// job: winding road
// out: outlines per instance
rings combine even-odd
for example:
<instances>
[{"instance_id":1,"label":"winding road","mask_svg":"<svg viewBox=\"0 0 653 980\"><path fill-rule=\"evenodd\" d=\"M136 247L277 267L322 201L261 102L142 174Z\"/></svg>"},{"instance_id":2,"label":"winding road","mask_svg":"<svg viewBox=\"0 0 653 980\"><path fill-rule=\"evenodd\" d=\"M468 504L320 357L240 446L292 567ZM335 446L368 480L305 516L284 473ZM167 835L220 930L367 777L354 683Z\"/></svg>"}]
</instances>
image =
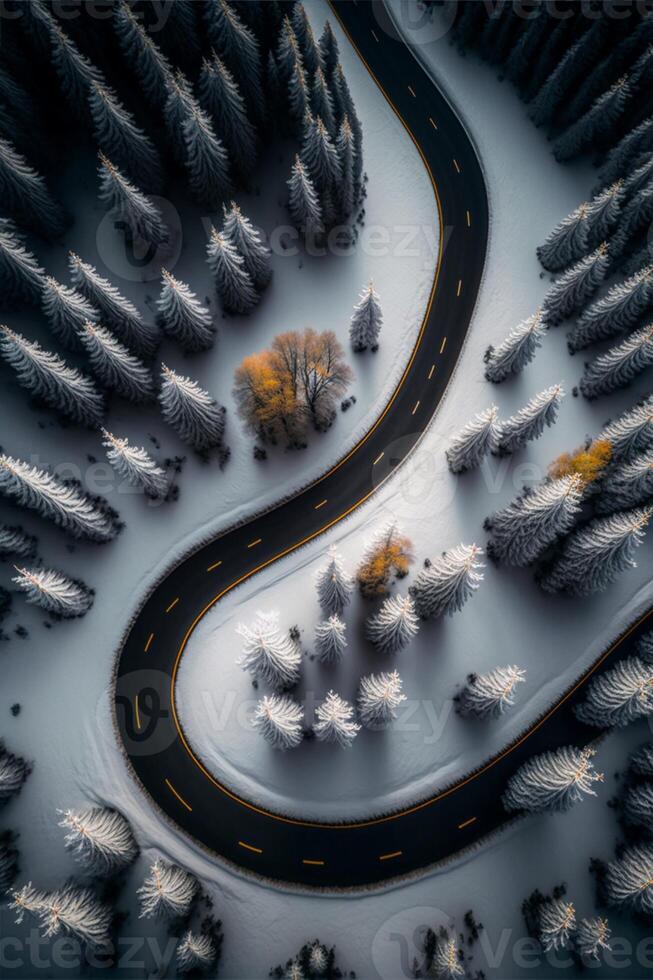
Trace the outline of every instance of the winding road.
<instances>
[{"instance_id":1,"label":"winding road","mask_svg":"<svg viewBox=\"0 0 653 980\"><path fill-rule=\"evenodd\" d=\"M320 888L348 888L372 884L428 866L470 845L506 822L499 798L510 774L531 754L560 745L586 742L597 733L579 724L571 710L584 679L505 753L449 789L404 811L357 823L327 824L290 818L261 809L222 786L203 766L186 741L176 714L174 695L177 670L189 638L202 617L226 593L256 573L326 531L368 500L420 438L442 399L464 343L482 276L488 236L488 205L483 174L472 143L454 111L396 33L380 0L332 2L331 6L353 45L418 149L432 183L440 218L440 253L424 321L403 377L373 427L332 470L288 501L201 547L166 576L143 603L123 644L116 665L115 717L120 739L137 779L165 815L202 846L245 870L280 881ZM606 658L645 628L643 622L605 654Z\"/></svg>"}]
</instances>

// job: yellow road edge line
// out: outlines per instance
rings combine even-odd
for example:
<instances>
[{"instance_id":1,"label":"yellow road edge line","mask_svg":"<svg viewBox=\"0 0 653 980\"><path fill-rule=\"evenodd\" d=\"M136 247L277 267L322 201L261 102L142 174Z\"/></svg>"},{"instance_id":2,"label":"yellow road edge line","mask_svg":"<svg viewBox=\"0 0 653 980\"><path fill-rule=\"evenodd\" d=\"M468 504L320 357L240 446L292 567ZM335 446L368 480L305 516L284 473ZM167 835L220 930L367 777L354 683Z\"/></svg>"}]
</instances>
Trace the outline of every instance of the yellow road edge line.
<instances>
[{"instance_id":1,"label":"yellow road edge line","mask_svg":"<svg viewBox=\"0 0 653 980\"><path fill-rule=\"evenodd\" d=\"M214 570L222 565L222 560L219 560L211 565L207 568L207 572Z\"/></svg>"},{"instance_id":2,"label":"yellow road edge line","mask_svg":"<svg viewBox=\"0 0 653 980\"><path fill-rule=\"evenodd\" d=\"M148 652L155 635L154 633L150 633L150 634L144 648L144 652Z\"/></svg>"},{"instance_id":3,"label":"yellow road edge line","mask_svg":"<svg viewBox=\"0 0 653 980\"><path fill-rule=\"evenodd\" d=\"M166 614L170 612L178 603L180 601L178 596L171 603L165 610Z\"/></svg>"},{"instance_id":4,"label":"yellow road edge line","mask_svg":"<svg viewBox=\"0 0 653 980\"><path fill-rule=\"evenodd\" d=\"M399 850L394 852L393 852L379 856L379 860L382 861L389 860L401 856L403 853L403 851Z\"/></svg>"},{"instance_id":5,"label":"yellow road edge line","mask_svg":"<svg viewBox=\"0 0 653 980\"><path fill-rule=\"evenodd\" d=\"M169 780L170 779L165 778L165 782L167 786L172 793L183 806L190 812L192 812L192 808L186 801L178 792Z\"/></svg>"},{"instance_id":6,"label":"yellow road edge line","mask_svg":"<svg viewBox=\"0 0 653 980\"><path fill-rule=\"evenodd\" d=\"M435 364L433 364L429 372L427 380L431 380L432 377L435 370Z\"/></svg>"},{"instance_id":7,"label":"yellow road edge line","mask_svg":"<svg viewBox=\"0 0 653 980\"><path fill-rule=\"evenodd\" d=\"M325 860L303 859L302 862L304 865L317 866L325 866Z\"/></svg>"},{"instance_id":8,"label":"yellow road edge line","mask_svg":"<svg viewBox=\"0 0 653 980\"><path fill-rule=\"evenodd\" d=\"M441 344L439 353L442 354L444 351L446 345L447 339L446 335L443 339Z\"/></svg>"},{"instance_id":9,"label":"yellow road edge line","mask_svg":"<svg viewBox=\"0 0 653 980\"><path fill-rule=\"evenodd\" d=\"M140 695L136 694L134 703L135 707L135 712L136 726L138 731L142 730L141 729L141 722L139 706L139 696Z\"/></svg>"},{"instance_id":10,"label":"yellow road edge line","mask_svg":"<svg viewBox=\"0 0 653 980\"><path fill-rule=\"evenodd\" d=\"M374 461L373 465L375 465L383 458L385 454L383 450L377 457Z\"/></svg>"},{"instance_id":11,"label":"yellow road edge line","mask_svg":"<svg viewBox=\"0 0 653 980\"><path fill-rule=\"evenodd\" d=\"M262 542L262 538L258 538L247 545L247 548L250 549L254 547Z\"/></svg>"},{"instance_id":12,"label":"yellow road edge line","mask_svg":"<svg viewBox=\"0 0 653 980\"><path fill-rule=\"evenodd\" d=\"M371 29L371 33L374 39L377 43L379 43L379 39L378 37L373 29Z\"/></svg>"},{"instance_id":13,"label":"yellow road edge line","mask_svg":"<svg viewBox=\"0 0 653 980\"><path fill-rule=\"evenodd\" d=\"M477 821L477 817L472 817L457 826L459 830L463 829Z\"/></svg>"},{"instance_id":14,"label":"yellow road edge line","mask_svg":"<svg viewBox=\"0 0 653 980\"><path fill-rule=\"evenodd\" d=\"M261 854L263 853L262 849L249 844L245 842L239 840L238 845L242 848L257 854Z\"/></svg>"},{"instance_id":15,"label":"yellow road edge line","mask_svg":"<svg viewBox=\"0 0 653 980\"><path fill-rule=\"evenodd\" d=\"M453 158L453 162L457 172L460 173L461 173L461 169L456 158Z\"/></svg>"},{"instance_id":16,"label":"yellow road edge line","mask_svg":"<svg viewBox=\"0 0 653 980\"><path fill-rule=\"evenodd\" d=\"M414 415L419 407L420 403L420 400L418 400L415 405L411 413L414 417Z\"/></svg>"},{"instance_id":17,"label":"yellow road edge line","mask_svg":"<svg viewBox=\"0 0 653 980\"><path fill-rule=\"evenodd\" d=\"M327 502L327 498L325 498L319 503L314 506L314 509L317 510L324 506Z\"/></svg>"},{"instance_id":18,"label":"yellow road edge line","mask_svg":"<svg viewBox=\"0 0 653 980\"><path fill-rule=\"evenodd\" d=\"M412 97L416 98L416 94L414 90L411 85L408 85L408 90L412 96Z\"/></svg>"},{"instance_id":19,"label":"yellow road edge line","mask_svg":"<svg viewBox=\"0 0 653 980\"><path fill-rule=\"evenodd\" d=\"M470 211L468 210L466 212L466 216L467 226L471 228L471 218Z\"/></svg>"},{"instance_id":20,"label":"yellow road edge line","mask_svg":"<svg viewBox=\"0 0 653 980\"><path fill-rule=\"evenodd\" d=\"M437 131L438 128L437 125L431 116L429 116L429 121L433 128Z\"/></svg>"}]
</instances>

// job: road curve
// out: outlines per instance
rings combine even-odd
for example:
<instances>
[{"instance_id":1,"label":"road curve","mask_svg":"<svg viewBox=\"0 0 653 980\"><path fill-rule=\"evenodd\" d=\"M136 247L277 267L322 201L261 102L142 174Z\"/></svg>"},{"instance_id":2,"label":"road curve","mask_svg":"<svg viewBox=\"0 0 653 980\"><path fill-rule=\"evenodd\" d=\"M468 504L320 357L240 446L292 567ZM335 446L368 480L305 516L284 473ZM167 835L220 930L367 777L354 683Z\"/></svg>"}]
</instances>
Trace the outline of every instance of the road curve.
<instances>
[{"instance_id":1,"label":"road curve","mask_svg":"<svg viewBox=\"0 0 653 980\"><path fill-rule=\"evenodd\" d=\"M290 500L201 547L172 570L144 601L120 650L116 666L115 721L122 745L137 779L165 815L202 846L244 869L275 880L321 888L348 888L373 884L423 868L464 848L506 822L499 798L508 776L533 752L571 742L585 742L595 733L579 725L570 709L579 692L573 690L523 738L478 772L436 796L402 812L359 823L327 824L290 818L261 809L220 785L195 757L179 725L174 699L177 669L190 635L204 614L230 589L327 530L370 498L385 474L390 476L427 427L447 387L469 328L484 266L488 229L488 206L483 174L473 146L452 108L397 35L380 1L330 4L350 40L418 148L432 182L440 218L440 254L425 318L405 373L372 429L331 471Z\"/></svg>"}]
</instances>

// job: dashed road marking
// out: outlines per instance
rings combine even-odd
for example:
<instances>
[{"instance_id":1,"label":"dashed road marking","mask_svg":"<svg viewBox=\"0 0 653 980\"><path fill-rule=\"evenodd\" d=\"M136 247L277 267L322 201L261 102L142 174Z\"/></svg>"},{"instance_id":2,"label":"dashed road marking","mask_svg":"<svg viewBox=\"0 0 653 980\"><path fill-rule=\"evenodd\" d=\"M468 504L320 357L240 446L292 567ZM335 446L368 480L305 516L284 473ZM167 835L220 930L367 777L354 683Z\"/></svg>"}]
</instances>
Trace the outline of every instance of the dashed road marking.
<instances>
[{"instance_id":1,"label":"dashed road marking","mask_svg":"<svg viewBox=\"0 0 653 980\"><path fill-rule=\"evenodd\" d=\"M318 504L314 505L314 509L317 510L324 506L327 502L327 497L320 502Z\"/></svg>"},{"instance_id":2,"label":"dashed road marking","mask_svg":"<svg viewBox=\"0 0 653 980\"><path fill-rule=\"evenodd\" d=\"M222 565L222 560L220 560L207 567L207 572L213 571Z\"/></svg>"},{"instance_id":3,"label":"dashed road marking","mask_svg":"<svg viewBox=\"0 0 653 980\"><path fill-rule=\"evenodd\" d=\"M439 353L442 354L444 351L446 345L447 339L446 335L442 341Z\"/></svg>"},{"instance_id":4,"label":"dashed road marking","mask_svg":"<svg viewBox=\"0 0 653 980\"><path fill-rule=\"evenodd\" d=\"M379 39L378 37L373 29L371 29L371 33L374 39L377 43L379 43Z\"/></svg>"},{"instance_id":5,"label":"dashed road marking","mask_svg":"<svg viewBox=\"0 0 653 980\"><path fill-rule=\"evenodd\" d=\"M325 866L325 860L307 859L303 859L302 862L304 865L315 866Z\"/></svg>"},{"instance_id":6,"label":"dashed road marking","mask_svg":"<svg viewBox=\"0 0 653 980\"><path fill-rule=\"evenodd\" d=\"M435 364L433 364L429 372L427 381L428 380L431 380L435 370Z\"/></svg>"},{"instance_id":7,"label":"dashed road marking","mask_svg":"<svg viewBox=\"0 0 653 980\"><path fill-rule=\"evenodd\" d=\"M415 405L411 413L413 415L415 415L416 412L419 407L420 403L420 400L418 400Z\"/></svg>"},{"instance_id":8,"label":"dashed road marking","mask_svg":"<svg viewBox=\"0 0 653 980\"><path fill-rule=\"evenodd\" d=\"M458 829L460 830L465 828L476 822L477 818L476 817L472 817L458 825Z\"/></svg>"},{"instance_id":9,"label":"dashed road marking","mask_svg":"<svg viewBox=\"0 0 653 980\"><path fill-rule=\"evenodd\" d=\"M471 228L471 215L469 210L467 210L466 213L466 218L467 226Z\"/></svg>"},{"instance_id":10,"label":"dashed road marking","mask_svg":"<svg viewBox=\"0 0 653 980\"><path fill-rule=\"evenodd\" d=\"M247 548L250 549L254 547L262 542L262 538L258 538L250 542L247 546Z\"/></svg>"},{"instance_id":11,"label":"dashed road marking","mask_svg":"<svg viewBox=\"0 0 653 980\"><path fill-rule=\"evenodd\" d=\"M453 163L458 173L461 173L461 169L456 158L453 158Z\"/></svg>"},{"instance_id":12,"label":"dashed road marking","mask_svg":"<svg viewBox=\"0 0 653 980\"><path fill-rule=\"evenodd\" d=\"M259 854L263 853L262 849L249 844L245 842L239 840L238 845L242 848L254 853Z\"/></svg>"},{"instance_id":13,"label":"dashed road marking","mask_svg":"<svg viewBox=\"0 0 653 980\"><path fill-rule=\"evenodd\" d=\"M438 128L436 123L435 122L432 117L429 117L429 121L433 128L437 131Z\"/></svg>"},{"instance_id":14,"label":"dashed road marking","mask_svg":"<svg viewBox=\"0 0 653 980\"><path fill-rule=\"evenodd\" d=\"M459 279L457 287L457 291L456 294L458 298L461 295L462 285L462 279Z\"/></svg>"},{"instance_id":15,"label":"dashed road marking","mask_svg":"<svg viewBox=\"0 0 653 980\"><path fill-rule=\"evenodd\" d=\"M139 732L141 729L141 720L139 706L139 696L137 693L135 696L135 713L136 727Z\"/></svg>"},{"instance_id":16,"label":"dashed road marking","mask_svg":"<svg viewBox=\"0 0 653 980\"><path fill-rule=\"evenodd\" d=\"M144 648L144 652L148 652L154 638L154 633L150 633Z\"/></svg>"},{"instance_id":17,"label":"dashed road marking","mask_svg":"<svg viewBox=\"0 0 653 980\"><path fill-rule=\"evenodd\" d=\"M400 850L379 856L379 861L384 861L396 858L402 855L404 853Z\"/></svg>"},{"instance_id":18,"label":"dashed road marking","mask_svg":"<svg viewBox=\"0 0 653 980\"><path fill-rule=\"evenodd\" d=\"M166 614L172 611L173 608L177 605L179 601L179 597L176 597L165 610Z\"/></svg>"},{"instance_id":19,"label":"dashed road marking","mask_svg":"<svg viewBox=\"0 0 653 980\"><path fill-rule=\"evenodd\" d=\"M412 96L412 97L416 98L416 94L414 90L411 85L408 85L408 90Z\"/></svg>"},{"instance_id":20,"label":"dashed road marking","mask_svg":"<svg viewBox=\"0 0 653 980\"><path fill-rule=\"evenodd\" d=\"M377 457L374 461L373 465L376 465L383 457L385 455L383 451L377 456Z\"/></svg>"}]
</instances>

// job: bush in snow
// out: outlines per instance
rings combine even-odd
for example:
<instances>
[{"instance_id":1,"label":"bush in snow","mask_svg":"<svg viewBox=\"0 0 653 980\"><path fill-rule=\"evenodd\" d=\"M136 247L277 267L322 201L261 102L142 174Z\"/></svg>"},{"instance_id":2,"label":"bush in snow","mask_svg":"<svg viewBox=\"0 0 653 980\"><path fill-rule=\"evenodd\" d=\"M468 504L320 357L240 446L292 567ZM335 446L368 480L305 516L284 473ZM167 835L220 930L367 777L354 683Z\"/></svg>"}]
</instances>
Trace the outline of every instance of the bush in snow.
<instances>
[{"instance_id":1,"label":"bush in snow","mask_svg":"<svg viewBox=\"0 0 653 980\"><path fill-rule=\"evenodd\" d=\"M478 588L483 579L483 574L479 571L483 566L479 559L484 552L474 544L468 546L462 544L445 553L422 569L417 575L414 583L409 589L409 593L414 600L416 612L421 619L433 619L459 611Z\"/></svg>"},{"instance_id":2,"label":"bush in snow","mask_svg":"<svg viewBox=\"0 0 653 980\"><path fill-rule=\"evenodd\" d=\"M181 125L182 135L185 148L185 163L191 194L198 203L214 209L232 192L231 167L228 154L221 140L216 134L209 116L195 104L188 112Z\"/></svg>"},{"instance_id":3,"label":"bush in snow","mask_svg":"<svg viewBox=\"0 0 653 980\"><path fill-rule=\"evenodd\" d=\"M181 440L199 451L205 450L222 445L225 425L225 410L212 396L189 377L181 375L162 363L161 370L161 387L158 398L163 418L174 429Z\"/></svg>"},{"instance_id":4,"label":"bush in snow","mask_svg":"<svg viewBox=\"0 0 653 980\"><path fill-rule=\"evenodd\" d=\"M92 889L69 882L59 889L47 895L38 911L46 939L61 934L68 935L93 948L105 947L110 942L110 929L113 916L112 909L99 900Z\"/></svg>"},{"instance_id":5,"label":"bush in snow","mask_svg":"<svg viewBox=\"0 0 653 980\"><path fill-rule=\"evenodd\" d=\"M142 488L146 496L153 500L165 499L169 491L168 480L165 470L156 463L143 447L129 446L127 438L118 438L103 428L103 442L109 462L121 478L125 479L130 485Z\"/></svg>"},{"instance_id":6,"label":"bush in snow","mask_svg":"<svg viewBox=\"0 0 653 980\"><path fill-rule=\"evenodd\" d=\"M264 697L258 701L252 724L273 747L284 750L298 746L303 738L302 724L304 717L303 708L288 695L278 695L274 694Z\"/></svg>"},{"instance_id":7,"label":"bush in snow","mask_svg":"<svg viewBox=\"0 0 653 980\"><path fill-rule=\"evenodd\" d=\"M93 807L78 811L68 810L63 813L59 825L69 831L65 836L66 846L85 869L97 875L110 875L130 865L137 857L139 850L128 822L118 811L108 808Z\"/></svg>"},{"instance_id":8,"label":"bush in snow","mask_svg":"<svg viewBox=\"0 0 653 980\"><path fill-rule=\"evenodd\" d=\"M26 559L32 559L36 556L37 539L35 536L27 534L21 527L0 524L0 560L3 561L14 557Z\"/></svg>"},{"instance_id":9,"label":"bush in snow","mask_svg":"<svg viewBox=\"0 0 653 980\"><path fill-rule=\"evenodd\" d=\"M357 580L361 594L365 598L387 595L390 578L394 573L399 579L406 576L413 558L412 543L403 533L396 521L391 521L381 527L374 535L366 548L363 560L357 572Z\"/></svg>"},{"instance_id":10,"label":"bush in snow","mask_svg":"<svg viewBox=\"0 0 653 980\"><path fill-rule=\"evenodd\" d=\"M505 809L509 812L526 810L530 812L565 811L583 799L583 794L596 795L592 787L594 782L603 781L603 774L596 772L592 760L595 753L591 748L579 749L572 747L564 747L553 751L547 751L528 760L510 778L502 798Z\"/></svg>"},{"instance_id":11,"label":"bush in snow","mask_svg":"<svg viewBox=\"0 0 653 980\"><path fill-rule=\"evenodd\" d=\"M239 624L236 631L243 640L243 653L238 663L254 677L263 681L278 690L293 686L299 681L301 664L301 651L297 643L286 633L279 629L277 612L262 613L258 612L253 626Z\"/></svg>"},{"instance_id":12,"label":"bush in snow","mask_svg":"<svg viewBox=\"0 0 653 980\"><path fill-rule=\"evenodd\" d=\"M522 371L533 359L537 351L541 347L543 336L547 325L542 316L540 310L514 328L497 348L491 346L485 351L484 360L486 365L485 376L487 380L496 383L502 382L509 377Z\"/></svg>"},{"instance_id":13,"label":"bush in snow","mask_svg":"<svg viewBox=\"0 0 653 980\"><path fill-rule=\"evenodd\" d=\"M616 662L615 666L593 677L589 683L584 701L576 707L575 712L578 718L586 724L603 728L608 728L613 726L622 727L653 712L653 663L647 663L635 655Z\"/></svg>"},{"instance_id":14,"label":"bush in snow","mask_svg":"<svg viewBox=\"0 0 653 980\"><path fill-rule=\"evenodd\" d=\"M478 414L453 438L449 447L446 452L447 462L452 473L459 474L473 468L478 467L488 453L496 452L498 445L501 429L498 419L498 409L495 405Z\"/></svg>"},{"instance_id":15,"label":"bush in snow","mask_svg":"<svg viewBox=\"0 0 653 980\"><path fill-rule=\"evenodd\" d=\"M317 624L315 635L315 652L322 663L335 663L341 660L347 645L345 624L337 615L333 614Z\"/></svg>"},{"instance_id":16,"label":"bush in snow","mask_svg":"<svg viewBox=\"0 0 653 980\"><path fill-rule=\"evenodd\" d=\"M137 890L141 911L140 918L172 918L188 916L196 899L199 889L198 881L191 873L176 865L157 860L151 866L142 886Z\"/></svg>"},{"instance_id":17,"label":"bush in snow","mask_svg":"<svg viewBox=\"0 0 653 980\"><path fill-rule=\"evenodd\" d=\"M528 442L538 438L542 435L546 427L550 427L556 422L561 401L564 395L564 391L561 384L557 384L539 393L514 415L499 425L499 437L496 451L501 454L515 452L522 448Z\"/></svg>"},{"instance_id":18,"label":"bush in snow","mask_svg":"<svg viewBox=\"0 0 653 980\"><path fill-rule=\"evenodd\" d=\"M31 767L24 759L11 753L5 748L4 743L0 742L0 801L7 800L18 793L31 772Z\"/></svg>"},{"instance_id":19,"label":"bush in snow","mask_svg":"<svg viewBox=\"0 0 653 980\"><path fill-rule=\"evenodd\" d=\"M378 350L378 339L383 322L383 315L378 294L374 288L374 284L370 281L367 287L361 292L358 303L355 305L350 324L350 340L352 348L355 352L365 351L368 347L373 351Z\"/></svg>"},{"instance_id":20,"label":"bush in snow","mask_svg":"<svg viewBox=\"0 0 653 980\"><path fill-rule=\"evenodd\" d=\"M380 653L395 654L405 648L417 633L419 628L419 619L415 611L415 603L410 596L387 597L379 611L367 619L365 625L366 636Z\"/></svg>"},{"instance_id":21,"label":"bush in snow","mask_svg":"<svg viewBox=\"0 0 653 980\"><path fill-rule=\"evenodd\" d=\"M333 545L329 550L329 561L317 571L315 578L317 591L320 604L325 611L335 616L341 616L345 608L350 602L353 589L353 580L345 572L342 561Z\"/></svg>"},{"instance_id":22,"label":"bush in snow","mask_svg":"<svg viewBox=\"0 0 653 980\"><path fill-rule=\"evenodd\" d=\"M178 342L183 349L189 351L199 351L209 349L213 344L215 336L215 328L210 311L198 301L195 295L186 284L178 280L167 270L163 268L161 292L157 304L159 324L167 335Z\"/></svg>"},{"instance_id":23,"label":"bush in snow","mask_svg":"<svg viewBox=\"0 0 653 980\"><path fill-rule=\"evenodd\" d=\"M324 229L322 217L322 210L318 196L308 171L299 156L295 156L290 178L287 182L289 189L288 209L294 226L308 238L314 238L322 233Z\"/></svg>"},{"instance_id":24,"label":"bush in snow","mask_svg":"<svg viewBox=\"0 0 653 980\"><path fill-rule=\"evenodd\" d=\"M407 699L402 692L402 682L397 670L368 675L361 678L357 701L358 718L366 728L376 728L383 727L396 718L396 711L400 704Z\"/></svg>"},{"instance_id":25,"label":"bush in snow","mask_svg":"<svg viewBox=\"0 0 653 980\"><path fill-rule=\"evenodd\" d=\"M136 15L129 4L122 0L114 9L114 23L117 36L124 55L137 77L144 96L155 108L160 108L163 101L168 80L172 73L172 66Z\"/></svg>"},{"instance_id":26,"label":"bush in snow","mask_svg":"<svg viewBox=\"0 0 653 980\"><path fill-rule=\"evenodd\" d=\"M626 849L618 859L608 865L603 885L604 894L608 905L634 911L649 916L653 915L653 845L648 843Z\"/></svg>"},{"instance_id":27,"label":"bush in snow","mask_svg":"<svg viewBox=\"0 0 653 980\"><path fill-rule=\"evenodd\" d=\"M343 699L333 691L329 691L324 701L316 707L315 714L316 719L313 729L316 738L321 741L334 742L343 747L350 747L361 726L354 721L354 710L351 704Z\"/></svg>"},{"instance_id":28,"label":"bush in snow","mask_svg":"<svg viewBox=\"0 0 653 980\"><path fill-rule=\"evenodd\" d=\"M136 124L133 117L121 103L114 91L104 84L91 79L88 100L95 140L100 149L119 167L140 184L156 192L162 187L162 170L160 158L150 139Z\"/></svg>"},{"instance_id":29,"label":"bush in snow","mask_svg":"<svg viewBox=\"0 0 653 980\"><path fill-rule=\"evenodd\" d=\"M75 618L84 616L93 604L94 592L81 581L72 579L57 570L37 568L29 569L16 567L17 575L11 579L21 591L25 593L27 602L39 606L56 618Z\"/></svg>"},{"instance_id":30,"label":"bush in snow","mask_svg":"<svg viewBox=\"0 0 653 980\"><path fill-rule=\"evenodd\" d=\"M517 497L501 510L485 520L484 527L493 535L487 547L487 554L494 560L518 566L528 565L540 557L549 546L572 528L580 511L583 484L580 476L575 474L541 484L532 490Z\"/></svg>"},{"instance_id":31,"label":"bush in snow","mask_svg":"<svg viewBox=\"0 0 653 980\"><path fill-rule=\"evenodd\" d=\"M278 978L292 978L292 980L316 980L323 977L337 979L345 976L336 963L335 948L327 948L319 939L305 943L296 956L287 961L285 965L280 965L270 970L270 976Z\"/></svg>"},{"instance_id":32,"label":"bush in snow","mask_svg":"<svg viewBox=\"0 0 653 980\"><path fill-rule=\"evenodd\" d=\"M256 163L257 141L256 130L249 120L246 106L239 87L224 61L212 53L210 59L203 59L198 85L200 103L212 120L216 131L225 142L228 154L232 162L234 179L248 180Z\"/></svg>"},{"instance_id":33,"label":"bush in snow","mask_svg":"<svg viewBox=\"0 0 653 980\"><path fill-rule=\"evenodd\" d=\"M485 674L470 674L467 683L460 696L459 701L461 713L474 716L482 719L498 718L510 707L515 703L515 688L518 683L525 681L525 671L517 666L498 667Z\"/></svg>"},{"instance_id":34,"label":"bush in snow","mask_svg":"<svg viewBox=\"0 0 653 980\"><path fill-rule=\"evenodd\" d=\"M18 221L50 239L58 237L64 230L67 221L62 208L52 196L43 179L9 141L0 136L0 194L3 200L3 209L16 217Z\"/></svg>"}]
</instances>

